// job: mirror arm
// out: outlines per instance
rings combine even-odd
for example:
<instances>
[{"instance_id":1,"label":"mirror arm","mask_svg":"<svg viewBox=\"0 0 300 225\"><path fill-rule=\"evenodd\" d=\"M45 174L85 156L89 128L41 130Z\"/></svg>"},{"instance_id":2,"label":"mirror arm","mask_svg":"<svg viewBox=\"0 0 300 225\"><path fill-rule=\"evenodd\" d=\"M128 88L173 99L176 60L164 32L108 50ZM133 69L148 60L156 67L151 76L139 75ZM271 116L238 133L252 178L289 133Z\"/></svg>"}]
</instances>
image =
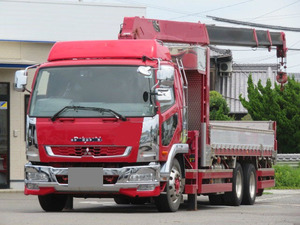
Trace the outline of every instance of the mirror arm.
<instances>
[{"instance_id":1,"label":"mirror arm","mask_svg":"<svg viewBox=\"0 0 300 225\"><path fill-rule=\"evenodd\" d=\"M29 66L25 68L25 75L28 76L27 71L30 69L38 67L40 64L34 64L36 65ZM25 90L26 90L26 89L25 88Z\"/></svg>"},{"instance_id":2,"label":"mirror arm","mask_svg":"<svg viewBox=\"0 0 300 225\"><path fill-rule=\"evenodd\" d=\"M146 62L146 60L154 61L157 60L158 64L158 70L160 70L161 69L160 64L161 58L151 58L147 56L143 55L145 56L142 56L142 61L145 62Z\"/></svg>"},{"instance_id":3,"label":"mirror arm","mask_svg":"<svg viewBox=\"0 0 300 225\"><path fill-rule=\"evenodd\" d=\"M24 86L24 90L31 94L31 91L25 87Z\"/></svg>"},{"instance_id":4,"label":"mirror arm","mask_svg":"<svg viewBox=\"0 0 300 225\"><path fill-rule=\"evenodd\" d=\"M25 74L28 78L28 72L26 72L30 69L38 67L40 64L34 64L36 65L29 66L25 68ZM31 94L31 91L25 87L27 86L25 84L24 86L24 90Z\"/></svg>"},{"instance_id":5,"label":"mirror arm","mask_svg":"<svg viewBox=\"0 0 300 225\"><path fill-rule=\"evenodd\" d=\"M150 60L154 61L152 60L157 60L158 64L158 70L162 69L161 68L161 62L160 64L161 59L159 58L153 58ZM159 79L156 84L151 88L151 92L154 92L154 90L160 83Z\"/></svg>"},{"instance_id":6,"label":"mirror arm","mask_svg":"<svg viewBox=\"0 0 300 225\"><path fill-rule=\"evenodd\" d=\"M29 66L25 68L25 75L28 76L28 70L34 68L38 67L40 64L34 64L36 65ZM24 90L31 94L31 91L30 90L25 87L27 86L24 86Z\"/></svg>"}]
</instances>

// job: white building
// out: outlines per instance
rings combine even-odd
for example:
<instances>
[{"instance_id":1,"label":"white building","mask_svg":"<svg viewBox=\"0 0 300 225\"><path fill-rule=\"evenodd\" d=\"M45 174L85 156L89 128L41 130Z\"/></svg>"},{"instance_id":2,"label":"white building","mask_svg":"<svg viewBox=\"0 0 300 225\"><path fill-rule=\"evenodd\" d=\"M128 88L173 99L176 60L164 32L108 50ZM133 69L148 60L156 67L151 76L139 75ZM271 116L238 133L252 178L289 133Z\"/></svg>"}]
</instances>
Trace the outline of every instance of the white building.
<instances>
[{"instance_id":1,"label":"white building","mask_svg":"<svg viewBox=\"0 0 300 225\"><path fill-rule=\"evenodd\" d=\"M21 93L13 91L14 74L16 70L35 64L46 62L48 53L52 46L56 41L77 40L94 40L117 39L120 28L124 17L141 16L145 16L146 12L146 8L142 7L119 5L111 5L79 2L75 2L26 0L0 0L0 7L1 11L0 16L0 188L10 188L19 189L23 188L23 182L24 176L23 167L26 161L25 152L25 107L28 100L29 93ZM27 87L31 87L33 75L32 72L29 77L29 83Z\"/></svg>"}]
</instances>

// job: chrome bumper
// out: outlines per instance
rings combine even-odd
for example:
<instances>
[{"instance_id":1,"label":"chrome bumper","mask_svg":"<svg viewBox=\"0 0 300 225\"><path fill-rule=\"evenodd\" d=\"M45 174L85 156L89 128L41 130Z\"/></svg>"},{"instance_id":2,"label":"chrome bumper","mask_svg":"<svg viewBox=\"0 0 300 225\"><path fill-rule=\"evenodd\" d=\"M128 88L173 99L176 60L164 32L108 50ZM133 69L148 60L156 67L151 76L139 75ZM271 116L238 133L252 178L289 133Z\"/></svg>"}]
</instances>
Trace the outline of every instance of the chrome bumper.
<instances>
[{"instance_id":1,"label":"chrome bumper","mask_svg":"<svg viewBox=\"0 0 300 225\"><path fill-rule=\"evenodd\" d=\"M86 191L93 192L118 192L122 189L135 189L138 191L151 191L160 185L160 165L157 163L151 163L146 166L137 166L117 168L94 168L86 167L73 169L75 168L56 168L48 166L41 166L33 165L30 163L25 164L25 184L28 189L37 190L40 188L52 187L59 192L82 192ZM103 176L118 176L117 181L113 184L103 184ZM58 182L57 177L60 175L68 175L68 184L63 184ZM73 182L70 182L69 178L73 178Z\"/></svg>"}]
</instances>

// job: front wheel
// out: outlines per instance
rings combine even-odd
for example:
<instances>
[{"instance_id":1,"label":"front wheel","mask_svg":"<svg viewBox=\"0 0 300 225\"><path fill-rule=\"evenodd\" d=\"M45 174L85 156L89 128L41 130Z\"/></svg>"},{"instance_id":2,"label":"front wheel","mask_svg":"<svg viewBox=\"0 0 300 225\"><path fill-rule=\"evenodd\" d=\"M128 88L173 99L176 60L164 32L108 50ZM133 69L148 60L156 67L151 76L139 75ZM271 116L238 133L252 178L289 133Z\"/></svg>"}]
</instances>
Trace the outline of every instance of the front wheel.
<instances>
[{"instance_id":1,"label":"front wheel","mask_svg":"<svg viewBox=\"0 0 300 225\"><path fill-rule=\"evenodd\" d=\"M40 205L44 211L49 212L57 212L62 211L66 204L67 200L67 195L60 195L54 194L50 194L48 195L38 196L39 201Z\"/></svg>"},{"instance_id":2,"label":"front wheel","mask_svg":"<svg viewBox=\"0 0 300 225\"><path fill-rule=\"evenodd\" d=\"M130 198L126 196L117 196L113 198L115 199L114 200L116 204L130 204Z\"/></svg>"},{"instance_id":3,"label":"front wheel","mask_svg":"<svg viewBox=\"0 0 300 225\"><path fill-rule=\"evenodd\" d=\"M165 188L166 192L155 198L155 203L157 207L157 209L161 212L174 212L178 210L181 203L183 190L184 188L184 179L183 179L181 167L176 157L173 161L172 170L171 168L170 176Z\"/></svg>"}]
</instances>

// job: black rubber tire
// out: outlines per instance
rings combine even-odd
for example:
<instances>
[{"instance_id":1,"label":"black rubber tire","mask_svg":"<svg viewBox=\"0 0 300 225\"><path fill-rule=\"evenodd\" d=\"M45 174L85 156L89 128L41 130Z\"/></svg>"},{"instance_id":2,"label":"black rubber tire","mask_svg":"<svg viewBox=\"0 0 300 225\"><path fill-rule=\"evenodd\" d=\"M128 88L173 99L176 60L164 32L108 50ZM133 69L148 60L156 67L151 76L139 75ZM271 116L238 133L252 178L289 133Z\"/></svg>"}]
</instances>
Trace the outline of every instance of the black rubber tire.
<instances>
[{"instance_id":1,"label":"black rubber tire","mask_svg":"<svg viewBox=\"0 0 300 225\"><path fill-rule=\"evenodd\" d=\"M238 163L236 163L236 166L234 170L233 171L232 191L233 192L226 192L224 195L224 200L226 204L233 206L238 206L241 204L243 197L243 171L241 165Z\"/></svg>"},{"instance_id":2,"label":"black rubber tire","mask_svg":"<svg viewBox=\"0 0 300 225\"><path fill-rule=\"evenodd\" d=\"M223 194L219 195L211 194L209 196L209 200L211 205L223 205L224 203L224 196Z\"/></svg>"},{"instance_id":3,"label":"black rubber tire","mask_svg":"<svg viewBox=\"0 0 300 225\"><path fill-rule=\"evenodd\" d=\"M143 205L149 202L150 200L149 198L145 197L144 198L138 197L134 197L136 198L131 198L130 201L131 204L136 205Z\"/></svg>"},{"instance_id":4,"label":"black rubber tire","mask_svg":"<svg viewBox=\"0 0 300 225\"><path fill-rule=\"evenodd\" d=\"M244 190L242 204L247 205L252 205L255 203L256 195L257 184L256 177L256 172L255 168L253 164L248 163L244 165L243 166L244 184Z\"/></svg>"},{"instance_id":5,"label":"black rubber tire","mask_svg":"<svg viewBox=\"0 0 300 225\"><path fill-rule=\"evenodd\" d=\"M176 212L179 208L181 203L184 186L181 167L177 159L175 158L174 158L170 176L169 181L167 182L165 190L166 190L166 193L162 194L154 199L158 211L163 212ZM175 190L176 188L176 180L177 182L177 190Z\"/></svg>"},{"instance_id":6,"label":"black rubber tire","mask_svg":"<svg viewBox=\"0 0 300 225\"><path fill-rule=\"evenodd\" d=\"M130 202L131 202L129 197L125 196L117 196L113 198L115 199L114 200L116 204L130 204Z\"/></svg>"},{"instance_id":7,"label":"black rubber tire","mask_svg":"<svg viewBox=\"0 0 300 225\"><path fill-rule=\"evenodd\" d=\"M256 197L259 197L263 195L264 189L258 189L258 192L256 193Z\"/></svg>"},{"instance_id":8,"label":"black rubber tire","mask_svg":"<svg viewBox=\"0 0 300 225\"><path fill-rule=\"evenodd\" d=\"M46 195L38 196L39 201L40 205L44 211L49 212L57 212L62 211L66 204L67 198L68 197L67 195L49 194L50 195Z\"/></svg>"}]
</instances>

